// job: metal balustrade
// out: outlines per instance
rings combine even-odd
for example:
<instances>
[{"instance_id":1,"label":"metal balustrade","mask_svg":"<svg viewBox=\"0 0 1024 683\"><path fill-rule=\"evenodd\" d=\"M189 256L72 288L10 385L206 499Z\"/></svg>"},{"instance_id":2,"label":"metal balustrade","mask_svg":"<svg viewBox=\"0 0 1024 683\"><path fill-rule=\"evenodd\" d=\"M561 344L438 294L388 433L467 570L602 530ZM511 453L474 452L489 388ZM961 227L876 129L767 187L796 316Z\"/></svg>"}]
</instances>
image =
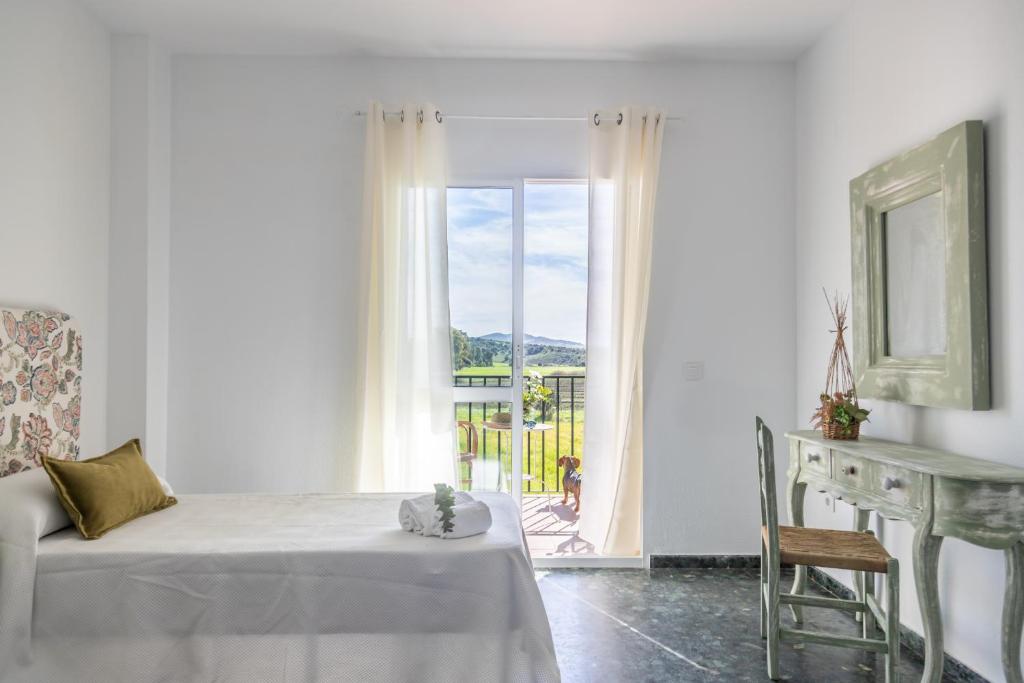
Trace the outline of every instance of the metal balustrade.
<instances>
[{"instance_id":1,"label":"metal balustrade","mask_svg":"<svg viewBox=\"0 0 1024 683\"><path fill-rule=\"evenodd\" d=\"M562 491L562 469L557 462L561 455L577 457L585 464L582 445L583 441L585 390L585 375L542 374L542 383L553 391L547 404L541 408L538 422L552 424L552 429L544 432L524 433L523 454L523 472L535 475L535 481L523 481L523 494L542 492L541 480L549 491ZM468 421L474 424L479 436L478 459L483 461L501 459L505 468L509 468L508 451L511 442L509 434L484 429L483 424L496 412L510 412L512 406L507 402L461 402L455 404L455 419ZM482 376L464 374L455 376L455 387L511 387L511 376ZM464 433L460 430L459 451L465 453L467 446Z\"/></svg>"}]
</instances>

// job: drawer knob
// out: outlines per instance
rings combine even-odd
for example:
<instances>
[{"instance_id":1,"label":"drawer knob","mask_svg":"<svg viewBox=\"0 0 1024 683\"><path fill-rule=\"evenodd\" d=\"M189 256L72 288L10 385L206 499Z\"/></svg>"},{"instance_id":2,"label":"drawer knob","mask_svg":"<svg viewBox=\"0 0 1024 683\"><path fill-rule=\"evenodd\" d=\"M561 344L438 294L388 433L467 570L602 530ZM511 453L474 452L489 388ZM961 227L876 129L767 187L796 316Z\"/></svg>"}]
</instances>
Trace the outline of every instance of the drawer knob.
<instances>
[{"instance_id":1,"label":"drawer knob","mask_svg":"<svg viewBox=\"0 0 1024 683\"><path fill-rule=\"evenodd\" d=\"M892 477L885 477L883 481L883 488L888 491L896 488L900 488L901 484L900 480Z\"/></svg>"},{"instance_id":2,"label":"drawer knob","mask_svg":"<svg viewBox=\"0 0 1024 683\"><path fill-rule=\"evenodd\" d=\"M807 462L819 462L821 459L821 455L817 453L809 453L807 456Z\"/></svg>"},{"instance_id":3,"label":"drawer knob","mask_svg":"<svg viewBox=\"0 0 1024 683\"><path fill-rule=\"evenodd\" d=\"M851 465L845 465L841 467L842 473L848 475L853 475L857 472L855 466Z\"/></svg>"}]
</instances>

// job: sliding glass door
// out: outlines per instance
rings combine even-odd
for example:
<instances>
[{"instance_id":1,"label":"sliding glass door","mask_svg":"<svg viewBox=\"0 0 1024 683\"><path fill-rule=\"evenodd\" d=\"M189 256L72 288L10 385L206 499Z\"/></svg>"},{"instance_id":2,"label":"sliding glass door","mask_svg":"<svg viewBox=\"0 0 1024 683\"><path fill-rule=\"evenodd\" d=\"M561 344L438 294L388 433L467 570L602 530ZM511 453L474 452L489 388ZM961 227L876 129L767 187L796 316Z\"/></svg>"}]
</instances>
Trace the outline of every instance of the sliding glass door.
<instances>
[{"instance_id":1,"label":"sliding glass door","mask_svg":"<svg viewBox=\"0 0 1024 683\"><path fill-rule=\"evenodd\" d=\"M522 452L522 391L522 184L512 183L448 188L448 260L452 350L461 483L464 489L508 491L521 503L522 460L513 455Z\"/></svg>"},{"instance_id":2,"label":"sliding glass door","mask_svg":"<svg viewBox=\"0 0 1024 683\"><path fill-rule=\"evenodd\" d=\"M456 420L459 425L460 476L464 488L509 491L522 505L524 493L531 496L523 511L528 535L533 524L558 543L556 530L574 534L578 518L574 499L561 506L565 469L579 469L582 463L585 385L588 235L588 187L586 181L516 179L506 183L448 188L449 281Z\"/></svg>"}]
</instances>

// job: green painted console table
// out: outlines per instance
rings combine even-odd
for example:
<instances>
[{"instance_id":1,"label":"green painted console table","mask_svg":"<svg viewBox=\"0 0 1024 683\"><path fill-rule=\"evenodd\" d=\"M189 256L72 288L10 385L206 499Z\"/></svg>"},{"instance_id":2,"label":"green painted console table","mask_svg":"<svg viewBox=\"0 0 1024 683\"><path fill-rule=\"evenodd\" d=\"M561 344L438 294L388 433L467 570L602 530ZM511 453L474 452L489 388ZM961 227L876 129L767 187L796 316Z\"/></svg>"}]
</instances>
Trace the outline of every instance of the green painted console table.
<instances>
[{"instance_id":1,"label":"green painted console table","mask_svg":"<svg viewBox=\"0 0 1024 683\"><path fill-rule=\"evenodd\" d=\"M1024 469L936 450L870 438L848 441L826 440L818 431L797 431L786 434L790 444L787 500L791 524L804 526L804 498L807 485L856 507L854 528L866 530L872 510L886 518L908 521L914 528L913 570L924 628L926 658L922 682L938 683L942 678L944 650L937 577L939 551L944 537L955 537L985 548L1004 550L1006 562L1006 582L1002 619L1002 661L1007 682L1022 683L1020 650L1024 615ZM806 584L806 568L798 566L792 592L802 593ZM863 591L863 576L856 576L858 591ZM800 609L794 606L794 619L802 620Z\"/></svg>"}]
</instances>

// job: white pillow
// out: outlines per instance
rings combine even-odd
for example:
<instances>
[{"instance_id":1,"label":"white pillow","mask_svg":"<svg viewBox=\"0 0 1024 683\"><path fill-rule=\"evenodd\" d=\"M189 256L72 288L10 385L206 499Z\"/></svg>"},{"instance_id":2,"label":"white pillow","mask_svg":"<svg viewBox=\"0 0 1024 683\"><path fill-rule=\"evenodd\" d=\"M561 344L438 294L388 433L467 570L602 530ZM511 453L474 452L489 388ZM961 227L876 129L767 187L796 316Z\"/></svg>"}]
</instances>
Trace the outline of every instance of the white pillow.
<instances>
[{"instance_id":1,"label":"white pillow","mask_svg":"<svg viewBox=\"0 0 1024 683\"><path fill-rule=\"evenodd\" d=\"M34 533L33 539L37 539L71 525L69 517L61 505L49 477L41 467L0 478L0 523L10 535L25 541Z\"/></svg>"}]
</instances>

